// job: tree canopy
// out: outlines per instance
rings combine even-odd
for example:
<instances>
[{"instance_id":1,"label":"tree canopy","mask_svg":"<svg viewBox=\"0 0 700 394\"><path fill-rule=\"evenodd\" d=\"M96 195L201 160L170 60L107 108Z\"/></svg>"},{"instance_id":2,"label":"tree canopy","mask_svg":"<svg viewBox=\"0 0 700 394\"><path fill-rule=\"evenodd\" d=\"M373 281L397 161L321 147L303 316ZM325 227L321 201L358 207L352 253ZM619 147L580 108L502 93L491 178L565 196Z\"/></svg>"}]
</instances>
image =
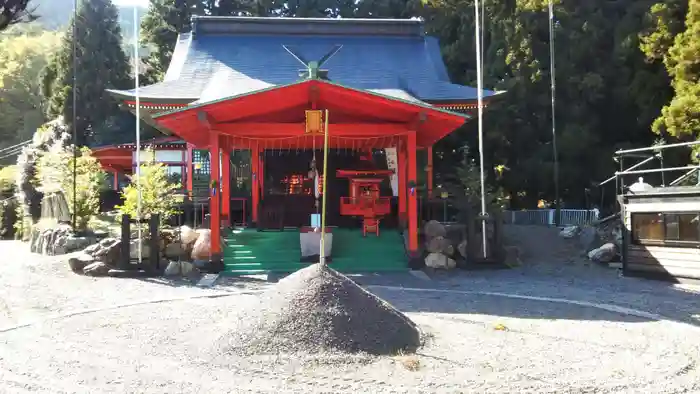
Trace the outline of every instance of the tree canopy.
<instances>
[{"instance_id":1,"label":"tree canopy","mask_svg":"<svg viewBox=\"0 0 700 394\"><path fill-rule=\"evenodd\" d=\"M32 14L32 10L30 7L30 0L0 0L0 32L9 26L20 22L33 20L36 17Z\"/></svg>"},{"instance_id":2,"label":"tree canopy","mask_svg":"<svg viewBox=\"0 0 700 394\"><path fill-rule=\"evenodd\" d=\"M123 116L115 100L110 96L106 89L127 89L131 83L131 66L122 46L121 30L118 21L118 11L110 0L85 0L80 5L76 19L72 20L70 29L65 34L61 47L45 70L42 82L42 91L47 102L47 112L50 117L63 116L68 126L76 128L78 145L83 146L92 142L94 131L116 116ZM77 116L73 116L73 97L74 75L76 90L75 102L77 107L75 112ZM75 55L75 70L73 52L75 48Z\"/></svg>"},{"instance_id":3,"label":"tree canopy","mask_svg":"<svg viewBox=\"0 0 700 394\"><path fill-rule=\"evenodd\" d=\"M700 139L700 0L620 0L601 2L555 0L554 39L555 71L550 69L548 0L483 0L483 65L485 88L508 91L493 101L485 115L485 156L489 183L505 194L512 207L534 207L539 200L553 201L554 195L550 75L556 76L556 123L562 204L577 208L599 202L597 184L615 172L612 154L618 148L648 146L659 140L670 142ZM293 2L276 0L152 0L141 24L142 46L149 48L144 84L161 80L170 61L178 33L189 31L191 15L247 16L401 18L423 18L428 33L440 39L443 54L452 82L475 86L474 0L358 0L301 0ZM77 23L78 67L77 71L79 143L119 143L124 135L133 135L133 115L117 109L115 101L104 92L106 88L129 88L133 82L123 43L117 8L108 0L82 0ZM64 36L35 32L17 40L9 28L0 43L0 146L8 146L18 124L23 129L35 127L33 119L20 121L20 114L35 114L45 109L47 116L65 115L68 123L72 122L72 25ZM435 173L454 176L464 160L463 153L478 154L475 120L437 144ZM693 157L684 152L667 160L682 165ZM42 8L69 0L35 0ZM58 46L52 61L45 67L52 46ZM36 83L37 70L44 68L41 85Z\"/></svg>"}]
</instances>

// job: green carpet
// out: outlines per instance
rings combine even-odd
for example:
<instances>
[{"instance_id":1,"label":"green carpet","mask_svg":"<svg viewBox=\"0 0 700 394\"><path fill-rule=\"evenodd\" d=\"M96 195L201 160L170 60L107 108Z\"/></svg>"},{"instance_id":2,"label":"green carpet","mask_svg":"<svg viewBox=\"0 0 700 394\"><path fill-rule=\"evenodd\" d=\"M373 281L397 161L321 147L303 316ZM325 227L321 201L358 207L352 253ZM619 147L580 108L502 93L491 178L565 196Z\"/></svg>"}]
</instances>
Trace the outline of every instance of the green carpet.
<instances>
[{"instance_id":1,"label":"green carpet","mask_svg":"<svg viewBox=\"0 0 700 394\"><path fill-rule=\"evenodd\" d=\"M258 274L274 272L289 273L308 266L308 263L300 263L299 231L295 230L259 232L252 229L225 232L224 257L225 273L233 275ZM379 238L371 234L364 238L359 229L333 229L332 261L328 265L341 272L373 272L404 271L408 269L401 235L397 231L383 230Z\"/></svg>"}]
</instances>

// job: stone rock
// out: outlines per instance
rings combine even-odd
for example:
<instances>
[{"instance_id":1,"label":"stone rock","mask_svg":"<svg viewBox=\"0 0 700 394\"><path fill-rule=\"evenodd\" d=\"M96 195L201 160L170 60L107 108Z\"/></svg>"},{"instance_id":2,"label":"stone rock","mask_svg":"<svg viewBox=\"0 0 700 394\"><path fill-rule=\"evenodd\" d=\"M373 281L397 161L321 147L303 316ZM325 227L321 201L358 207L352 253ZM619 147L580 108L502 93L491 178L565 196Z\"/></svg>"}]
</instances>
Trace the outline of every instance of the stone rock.
<instances>
[{"instance_id":1,"label":"stone rock","mask_svg":"<svg viewBox=\"0 0 700 394\"><path fill-rule=\"evenodd\" d=\"M94 256L94 253L98 251L100 249L101 245L100 243L96 243L96 244L91 245L84 249L83 252L92 256Z\"/></svg>"},{"instance_id":2,"label":"stone rock","mask_svg":"<svg viewBox=\"0 0 700 394\"><path fill-rule=\"evenodd\" d=\"M180 261L180 267L181 275L184 276L188 276L193 274L196 270L195 266L192 263L184 261Z\"/></svg>"},{"instance_id":3,"label":"stone rock","mask_svg":"<svg viewBox=\"0 0 700 394\"><path fill-rule=\"evenodd\" d=\"M210 230L202 229L204 230L198 230L199 236L195 243L193 247L191 256L193 260L202 260L209 261L211 254L211 235Z\"/></svg>"},{"instance_id":4,"label":"stone rock","mask_svg":"<svg viewBox=\"0 0 700 394\"><path fill-rule=\"evenodd\" d=\"M579 230L580 230L578 226L568 226L561 230L559 234L560 237L568 239L575 237L579 232Z\"/></svg>"},{"instance_id":5,"label":"stone rock","mask_svg":"<svg viewBox=\"0 0 700 394\"><path fill-rule=\"evenodd\" d=\"M199 237L199 235L196 231L191 228L187 226L181 226L179 229L180 237L180 241L183 245L187 246L191 246L196 242Z\"/></svg>"},{"instance_id":6,"label":"stone rock","mask_svg":"<svg viewBox=\"0 0 700 394\"><path fill-rule=\"evenodd\" d=\"M610 263L617 254L617 246L613 243L607 243L596 249L592 250L588 253L588 258L592 261L603 263Z\"/></svg>"},{"instance_id":7,"label":"stone rock","mask_svg":"<svg viewBox=\"0 0 700 394\"><path fill-rule=\"evenodd\" d=\"M106 276L110 268L108 265L100 261L97 261L90 264L83 269L83 274L90 276Z\"/></svg>"},{"instance_id":8,"label":"stone rock","mask_svg":"<svg viewBox=\"0 0 700 394\"><path fill-rule=\"evenodd\" d=\"M166 276L177 276L181 274L181 266L180 262L176 261L170 261L167 266L164 272L165 277Z\"/></svg>"},{"instance_id":9,"label":"stone rock","mask_svg":"<svg viewBox=\"0 0 700 394\"><path fill-rule=\"evenodd\" d=\"M442 253L450 244L449 240L442 236L437 236L429 239L426 243L426 250L430 253Z\"/></svg>"},{"instance_id":10,"label":"stone rock","mask_svg":"<svg viewBox=\"0 0 700 394\"><path fill-rule=\"evenodd\" d=\"M196 268L192 263L184 261L170 261L167 266L164 272L164 276L188 276L194 273L198 272Z\"/></svg>"},{"instance_id":11,"label":"stone rock","mask_svg":"<svg viewBox=\"0 0 700 394\"><path fill-rule=\"evenodd\" d=\"M167 244L164 249L163 253L166 258L171 259L177 259L182 258L185 254L185 249L182 243L178 241L174 241L174 242Z\"/></svg>"},{"instance_id":12,"label":"stone rock","mask_svg":"<svg viewBox=\"0 0 700 394\"><path fill-rule=\"evenodd\" d=\"M599 234L597 228L588 226L581 229L579 236L579 240L584 251L588 252L601 246L602 244L602 240Z\"/></svg>"},{"instance_id":13,"label":"stone rock","mask_svg":"<svg viewBox=\"0 0 700 394\"><path fill-rule=\"evenodd\" d=\"M456 261L440 253L430 253L425 259L425 265L430 268L437 269L452 269L456 267Z\"/></svg>"},{"instance_id":14,"label":"stone rock","mask_svg":"<svg viewBox=\"0 0 700 394\"><path fill-rule=\"evenodd\" d=\"M99 242L97 250L93 253L93 257L97 260L104 263L109 266L116 267L121 257L121 245L122 243L120 239L112 238L106 238Z\"/></svg>"},{"instance_id":15,"label":"stone rock","mask_svg":"<svg viewBox=\"0 0 700 394\"><path fill-rule=\"evenodd\" d=\"M467 241L465 240L461 241L457 247L457 249L458 253L464 258L468 257L467 256Z\"/></svg>"},{"instance_id":16,"label":"stone rock","mask_svg":"<svg viewBox=\"0 0 700 394\"><path fill-rule=\"evenodd\" d=\"M82 249L95 242L95 238L85 237L76 237L73 232L71 226L64 224L60 224L54 227L43 229L36 228L32 230L30 237L30 250L34 253L38 253L46 255L60 255L77 251Z\"/></svg>"},{"instance_id":17,"label":"stone rock","mask_svg":"<svg viewBox=\"0 0 700 394\"><path fill-rule=\"evenodd\" d=\"M64 247L65 249L65 253L71 253L80 250L82 250L91 245L94 244L94 239L86 237L81 237L71 236L66 238L65 239Z\"/></svg>"},{"instance_id":18,"label":"stone rock","mask_svg":"<svg viewBox=\"0 0 700 394\"><path fill-rule=\"evenodd\" d=\"M446 229L444 225L435 220L431 220L425 224L424 229L424 233L427 239L430 239L436 237L446 237L447 233Z\"/></svg>"},{"instance_id":19,"label":"stone rock","mask_svg":"<svg viewBox=\"0 0 700 394\"><path fill-rule=\"evenodd\" d=\"M140 256L142 260L147 259L150 255L150 246L146 240L142 239L132 239L130 242L130 259L137 260L139 259L139 244L140 246L141 250Z\"/></svg>"},{"instance_id":20,"label":"stone rock","mask_svg":"<svg viewBox=\"0 0 700 394\"><path fill-rule=\"evenodd\" d=\"M441 252L447 256L453 256L455 251L454 246L448 241L444 246Z\"/></svg>"},{"instance_id":21,"label":"stone rock","mask_svg":"<svg viewBox=\"0 0 700 394\"><path fill-rule=\"evenodd\" d=\"M87 266L95 262L94 257L89 254L83 252L77 256L69 258L68 263L69 266L73 272L82 274Z\"/></svg>"}]
</instances>

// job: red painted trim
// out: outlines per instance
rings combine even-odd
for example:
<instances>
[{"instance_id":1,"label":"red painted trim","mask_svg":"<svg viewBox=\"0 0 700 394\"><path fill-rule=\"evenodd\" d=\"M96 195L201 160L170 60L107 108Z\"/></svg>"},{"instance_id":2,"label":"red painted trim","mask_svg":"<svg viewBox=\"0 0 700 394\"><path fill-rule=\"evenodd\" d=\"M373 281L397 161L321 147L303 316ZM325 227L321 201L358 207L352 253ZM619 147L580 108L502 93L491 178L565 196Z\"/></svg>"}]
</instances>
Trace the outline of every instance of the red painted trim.
<instances>
[{"instance_id":1,"label":"red painted trim","mask_svg":"<svg viewBox=\"0 0 700 394\"><path fill-rule=\"evenodd\" d=\"M406 222L407 203L406 196L406 158L405 145L401 142L397 148L398 185L398 190L399 220L402 227Z\"/></svg>"},{"instance_id":2,"label":"red painted trim","mask_svg":"<svg viewBox=\"0 0 700 394\"><path fill-rule=\"evenodd\" d=\"M220 136L215 130L209 133L211 150L210 151L211 158L210 163L210 184L208 188L210 197L210 219L211 241L211 251L212 255L221 253L221 220L220 193L220 177L219 158ZM216 193L212 194L211 182L216 182Z\"/></svg>"},{"instance_id":3,"label":"red painted trim","mask_svg":"<svg viewBox=\"0 0 700 394\"><path fill-rule=\"evenodd\" d=\"M411 188L410 184L416 185L417 175L416 166L417 162L416 151L416 133L414 132L407 135L407 145L408 167L407 176L408 184L406 185L408 196L408 223L409 245L409 251L415 253L418 251L418 217L417 192L415 187Z\"/></svg>"},{"instance_id":4,"label":"red painted trim","mask_svg":"<svg viewBox=\"0 0 700 394\"><path fill-rule=\"evenodd\" d=\"M311 97L311 90L317 91L316 107L329 109L331 116L330 133L337 136L375 137L379 138L405 131L407 126L420 117L425 117L422 127L417 130L417 144L421 146L430 146L465 123L467 119L459 115L439 110L435 108L398 100L318 80L311 80L300 83L269 89L200 106L191 106L181 111L165 114L154 118L158 123L167 128L183 139L201 148L206 148L209 143L207 136L209 130L199 121L198 113L205 113L208 118L215 121L210 125L221 133L239 137L255 138L261 140L304 135L303 110L312 107L315 97ZM360 118L376 118L386 120L383 124L352 123L344 125L334 124L332 113L336 110L342 113L354 113ZM281 123L271 115L286 109L299 111L299 123ZM263 118L269 116L264 121L254 123L244 121L247 119Z\"/></svg>"}]
</instances>

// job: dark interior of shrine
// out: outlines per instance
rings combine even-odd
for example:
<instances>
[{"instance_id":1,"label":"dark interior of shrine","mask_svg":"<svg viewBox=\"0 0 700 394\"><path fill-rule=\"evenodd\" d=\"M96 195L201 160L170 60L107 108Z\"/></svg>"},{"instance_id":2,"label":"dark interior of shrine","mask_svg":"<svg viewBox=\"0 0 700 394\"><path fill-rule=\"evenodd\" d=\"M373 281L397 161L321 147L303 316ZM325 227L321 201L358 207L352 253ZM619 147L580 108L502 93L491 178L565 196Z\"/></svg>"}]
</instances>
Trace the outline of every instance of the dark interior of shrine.
<instances>
[{"instance_id":1,"label":"dark interior of shrine","mask_svg":"<svg viewBox=\"0 0 700 394\"><path fill-rule=\"evenodd\" d=\"M319 200L318 211L315 206L314 181L308 175L314 155L313 150L299 150L275 151L267 150L264 154L264 189L260 209L260 227L267 227L266 218L272 211L286 227L310 226L310 214L320 212L323 195ZM332 149L328 151L326 219L329 226L360 228L361 219L340 215L340 198L349 196L349 179L336 177L336 170L366 170L369 165L377 169L387 170L387 164L383 149L372 152L370 163L361 159L362 153L352 150ZM392 215L382 218L381 228L391 228L397 226L397 199L392 197ZM393 195L389 178L385 178L380 185L380 195L389 197ZM323 173L323 151L317 149L315 153L316 164L319 173Z\"/></svg>"}]
</instances>

